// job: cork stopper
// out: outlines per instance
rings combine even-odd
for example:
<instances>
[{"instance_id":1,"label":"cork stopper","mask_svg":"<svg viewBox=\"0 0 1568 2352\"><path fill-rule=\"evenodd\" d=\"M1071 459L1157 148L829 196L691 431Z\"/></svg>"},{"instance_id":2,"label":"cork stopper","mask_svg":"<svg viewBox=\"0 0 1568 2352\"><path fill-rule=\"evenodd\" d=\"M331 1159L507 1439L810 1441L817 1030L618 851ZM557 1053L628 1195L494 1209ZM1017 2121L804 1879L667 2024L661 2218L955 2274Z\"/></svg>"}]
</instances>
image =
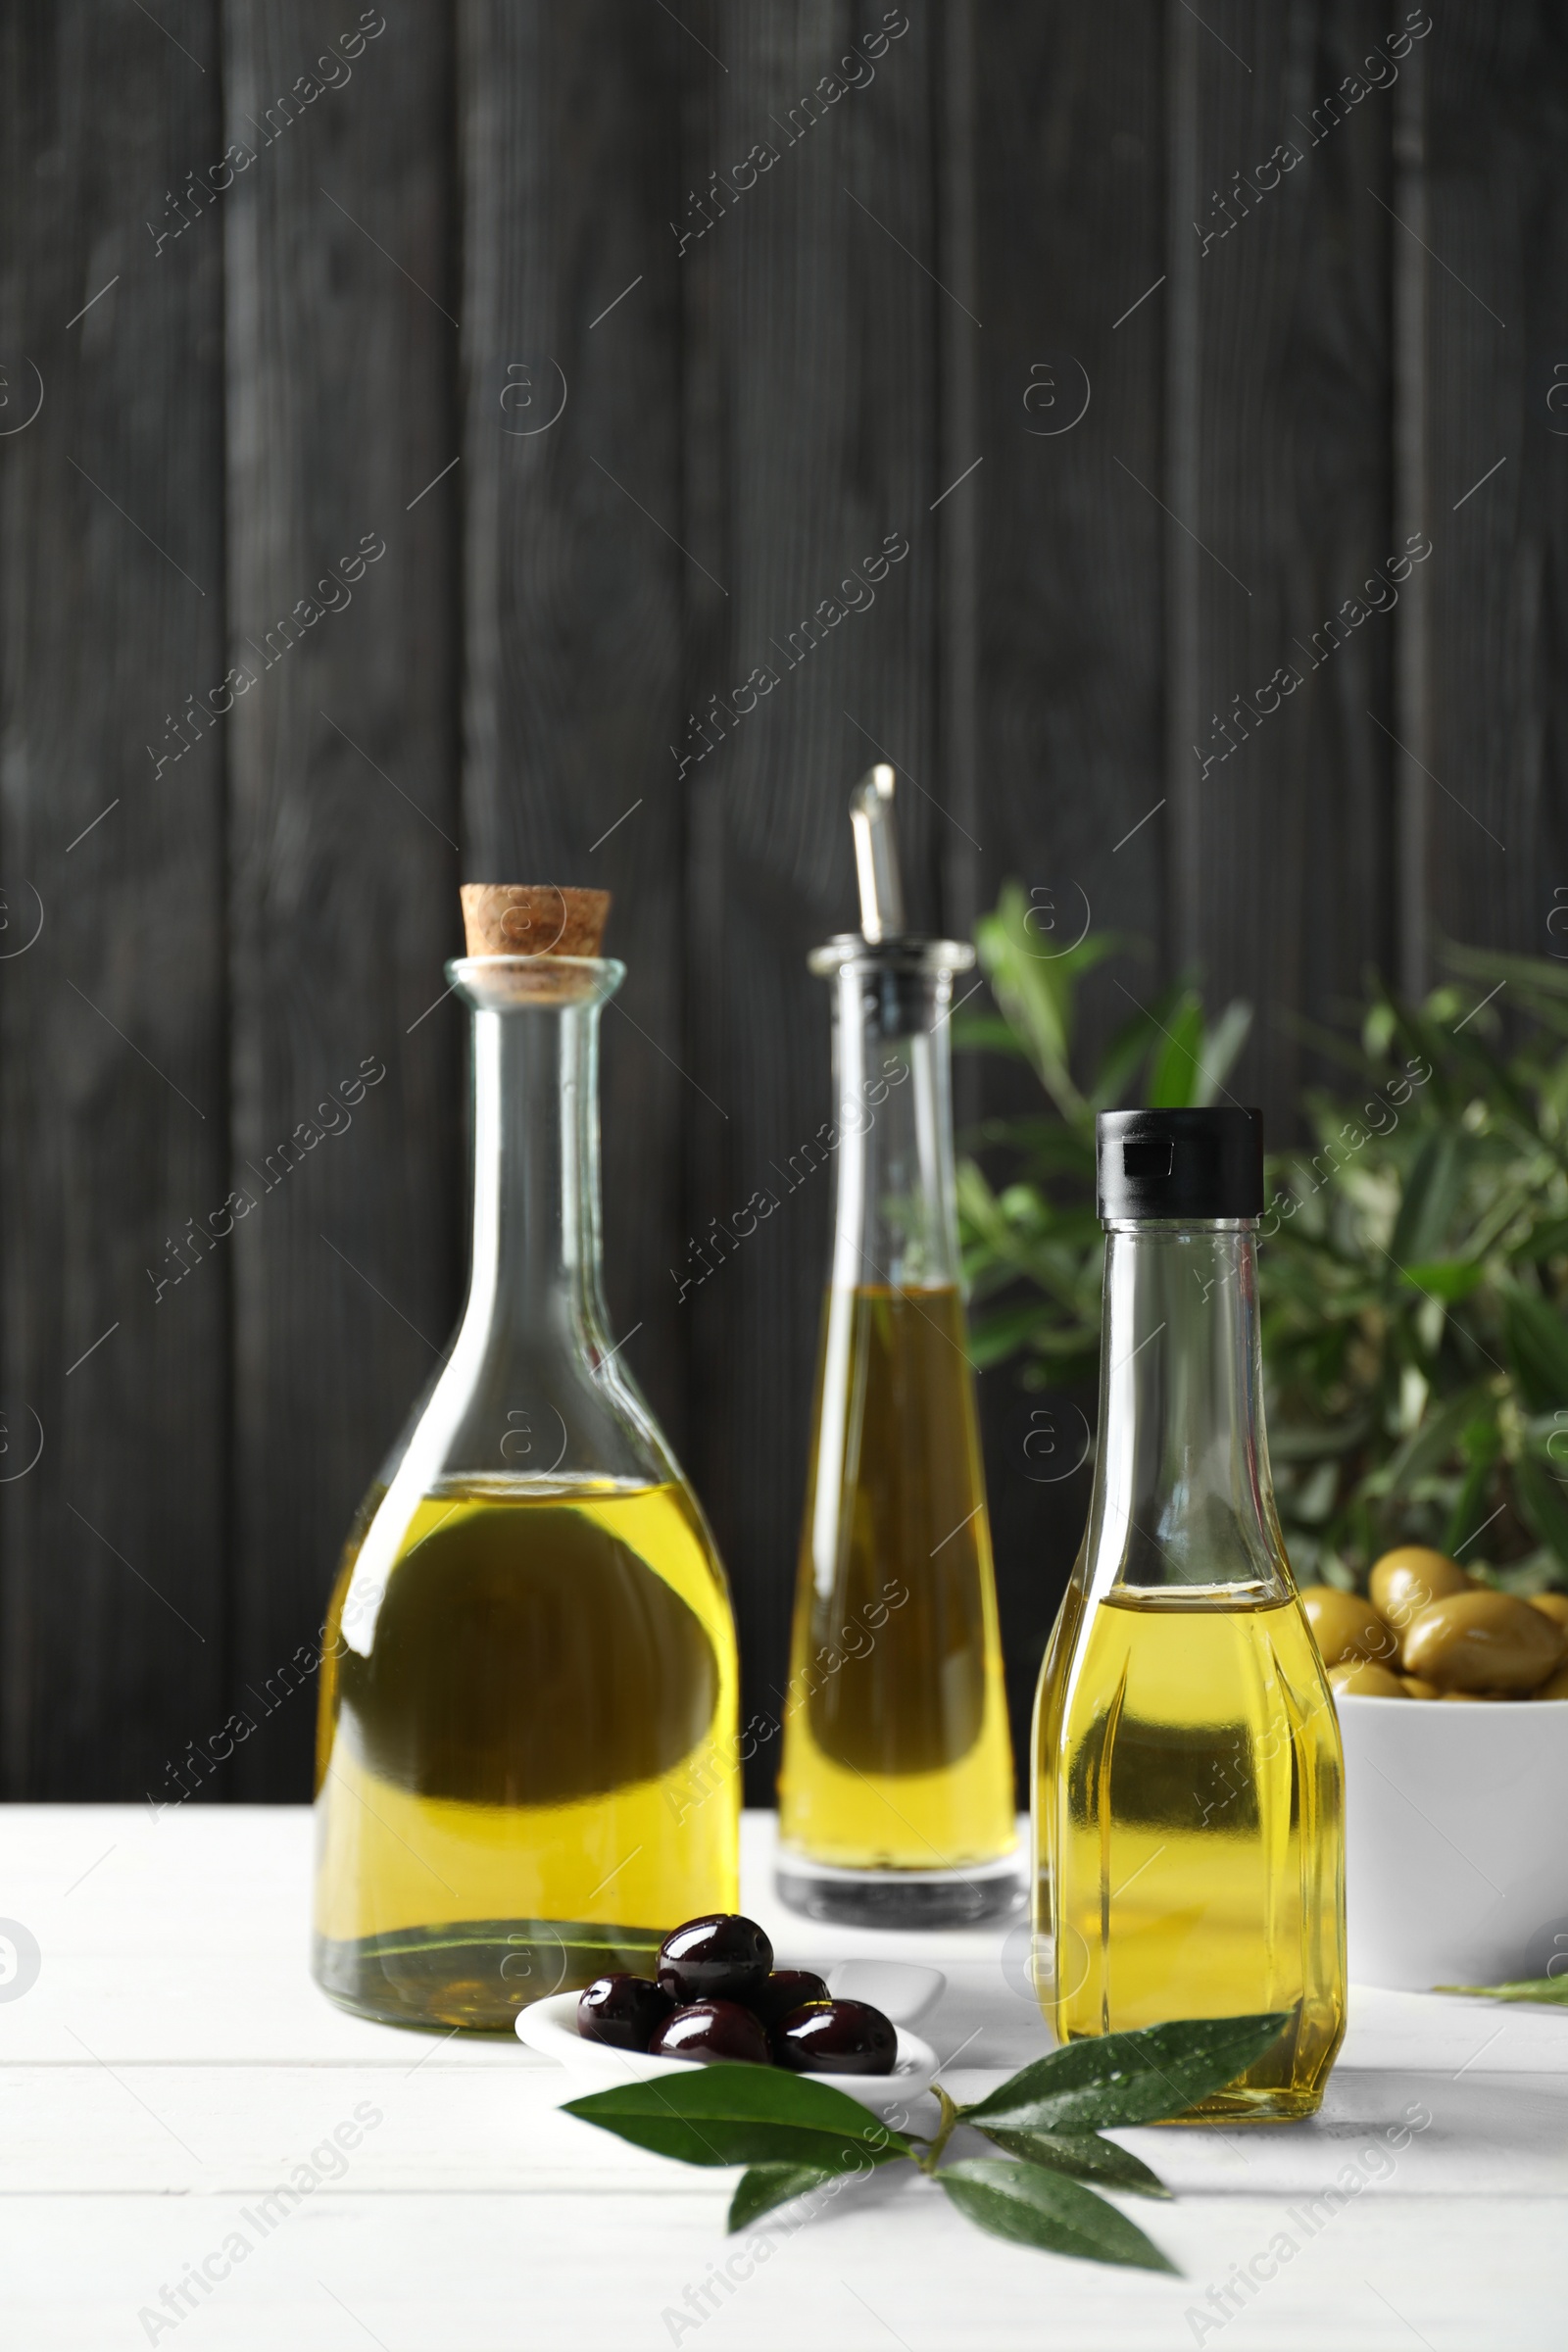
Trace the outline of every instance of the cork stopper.
<instances>
[{"instance_id":1,"label":"cork stopper","mask_svg":"<svg viewBox=\"0 0 1568 2352\"><path fill-rule=\"evenodd\" d=\"M611 904L610 892L546 885L510 885L475 883L461 886L467 956L475 957L501 956L597 957Z\"/></svg>"},{"instance_id":2,"label":"cork stopper","mask_svg":"<svg viewBox=\"0 0 1568 2352\"><path fill-rule=\"evenodd\" d=\"M607 891L544 885L510 885L478 883L460 887L467 955L474 958L498 957L538 959L534 968L521 961L495 975L499 994L517 1001L572 1001L593 993L585 975L562 969L556 958L597 958L612 900Z\"/></svg>"}]
</instances>

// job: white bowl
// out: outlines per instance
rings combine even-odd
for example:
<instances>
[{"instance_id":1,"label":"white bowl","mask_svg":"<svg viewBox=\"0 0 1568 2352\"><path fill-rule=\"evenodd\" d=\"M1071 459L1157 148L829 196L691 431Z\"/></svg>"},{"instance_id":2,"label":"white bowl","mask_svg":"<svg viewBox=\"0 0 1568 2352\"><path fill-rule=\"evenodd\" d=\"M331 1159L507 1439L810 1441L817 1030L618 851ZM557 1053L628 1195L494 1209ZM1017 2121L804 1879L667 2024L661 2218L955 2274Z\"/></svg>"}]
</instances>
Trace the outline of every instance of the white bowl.
<instances>
[{"instance_id":1,"label":"white bowl","mask_svg":"<svg viewBox=\"0 0 1568 2352\"><path fill-rule=\"evenodd\" d=\"M585 2039L578 2034L576 2019L579 1992L559 1993L525 2007L516 2014L515 2029L520 2039L537 2053L561 2064L594 2087L610 2087L622 2082L650 2080L690 2071L695 2061L625 2051ZM928 2089L939 2066L934 2051L922 2040L899 2027L895 2069L885 2077L811 2073L802 2078L840 2090L873 2111L902 2106Z\"/></svg>"},{"instance_id":2,"label":"white bowl","mask_svg":"<svg viewBox=\"0 0 1568 2352\"><path fill-rule=\"evenodd\" d=\"M1564 1973L1568 1950L1568 1701L1452 1703L1342 1694L1336 1699L1346 1764L1348 1957L1350 1981L1424 1990L1443 1984L1492 1984Z\"/></svg>"}]
</instances>

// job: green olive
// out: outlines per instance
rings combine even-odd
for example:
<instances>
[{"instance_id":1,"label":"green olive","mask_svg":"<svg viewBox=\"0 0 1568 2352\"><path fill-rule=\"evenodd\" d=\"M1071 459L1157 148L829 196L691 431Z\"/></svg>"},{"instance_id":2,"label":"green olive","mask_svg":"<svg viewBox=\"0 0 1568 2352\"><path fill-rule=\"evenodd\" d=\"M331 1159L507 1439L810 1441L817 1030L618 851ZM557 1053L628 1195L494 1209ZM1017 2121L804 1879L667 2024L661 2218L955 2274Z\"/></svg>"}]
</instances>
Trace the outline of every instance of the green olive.
<instances>
[{"instance_id":1,"label":"green olive","mask_svg":"<svg viewBox=\"0 0 1568 2352\"><path fill-rule=\"evenodd\" d=\"M1568 1700L1568 1662L1556 1668L1548 1678L1530 1694L1534 1700Z\"/></svg>"},{"instance_id":2,"label":"green olive","mask_svg":"<svg viewBox=\"0 0 1568 2352\"><path fill-rule=\"evenodd\" d=\"M1371 1570L1367 1588L1373 1604L1388 1624L1402 1631L1419 1611L1437 1600L1473 1588L1468 1573L1448 1556L1423 1545L1400 1545L1382 1555Z\"/></svg>"},{"instance_id":3,"label":"green olive","mask_svg":"<svg viewBox=\"0 0 1568 2352\"><path fill-rule=\"evenodd\" d=\"M1382 1665L1372 1661L1351 1658L1342 1661L1329 1668L1328 1677L1334 1694L1405 1699L1409 1693L1400 1678Z\"/></svg>"},{"instance_id":4,"label":"green olive","mask_svg":"<svg viewBox=\"0 0 1568 2352\"><path fill-rule=\"evenodd\" d=\"M1557 1592L1546 1592L1530 1596L1530 1604L1568 1632L1568 1593Z\"/></svg>"},{"instance_id":5,"label":"green olive","mask_svg":"<svg viewBox=\"0 0 1568 2352\"><path fill-rule=\"evenodd\" d=\"M1426 1700L1436 1699L1442 1695L1436 1685L1414 1676L1402 1675L1399 1678L1408 1696Z\"/></svg>"},{"instance_id":6,"label":"green olive","mask_svg":"<svg viewBox=\"0 0 1568 2352\"><path fill-rule=\"evenodd\" d=\"M1366 1598L1321 1585L1304 1589L1299 1597L1320 1655L1328 1667L1348 1659L1393 1659L1397 1649L1397 1640Z\"/></svg>"},{"instance_id":7,"label":"green olive","mask_svg":"<svg viewBox=\"0 0 1568 2352\"><path fill-rule=\"evenodd\" d=\"M1401 1655L1404 1670L1436 1685L1446 1694L1456 1690L1510 1695L1531 1691L1550 1675L1568 1649L1568 1634L1543 1613L1511 1595L1481 1588L1448 1595L1421 1610L1404 1634Z\"/></svg>"}]
</instances>

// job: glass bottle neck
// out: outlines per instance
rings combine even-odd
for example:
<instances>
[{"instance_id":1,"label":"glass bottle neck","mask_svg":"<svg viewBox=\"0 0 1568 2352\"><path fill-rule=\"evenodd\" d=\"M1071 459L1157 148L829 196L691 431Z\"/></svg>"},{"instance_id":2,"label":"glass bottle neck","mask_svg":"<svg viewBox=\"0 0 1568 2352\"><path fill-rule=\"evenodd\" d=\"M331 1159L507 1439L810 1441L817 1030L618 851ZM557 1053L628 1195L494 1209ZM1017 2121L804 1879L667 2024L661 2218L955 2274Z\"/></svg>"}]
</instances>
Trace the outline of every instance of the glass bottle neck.
<instances>
[{"instance_id":1,"label":"glass bottle neck","mask_svg":"<svg viewBox=\"0 0 1568 2352\"><path fill-rule=\"evenodd\" d=\"M833 1056L836 1102L837 1187L831 1282L835 1290L885 1286L900 1289L950 1287L959 1282L955 1194L949 1029L953 967L922 960L903 966L846 961L836 969Z\"/></svg>"},{"instance_id":2,"label":"glass bottle neck","mask_svg":"<svg viewBox=\"0 0 1568 2352\"><path fill-rule=\"evenodd\" d=\"M469 1284L463 1315L399 1476L569 1486L659 1482L679 1477L665 1444L610 1335L601 1275L598 1060L599 1010L624 975L612 959L470 957L448 968L472 1013L473 1232Z\"/></svg>"},{"instance_id":3,"label":"glass bottle neck","mask_svg":"<svg viewBox=\"0 0 1568 2352\"><path fill-rule=\"evenodd\" d=\"M577 1349L605 1345L606 1314L602 1296L597 1065L599 999L580 1002L526 1004L499 1010L475 1005L472 1014L473 1128L473 1211L471 1272L463 1327L508 1327L527 1335L530 1354L554 1339Z\"/></svg>"},{"instance_id":4,"label":"glass bottle neck","mask_svg":"<svg viewBox=\"0 0 1568 2352\"><path fill-rule=\"evenodd\" d=\"M1099 1442L1093 1494L1080 1570L1096 1594L1113 1586L1143 1590L1250 1587L1259 1599L1283 1597L1291 1589L1272 1494L1261 1401L1254 1224L1216 1221L1181 1224L1151 1222L1108 1226L1104 1274Z\"/></svg>"}]
</instances>

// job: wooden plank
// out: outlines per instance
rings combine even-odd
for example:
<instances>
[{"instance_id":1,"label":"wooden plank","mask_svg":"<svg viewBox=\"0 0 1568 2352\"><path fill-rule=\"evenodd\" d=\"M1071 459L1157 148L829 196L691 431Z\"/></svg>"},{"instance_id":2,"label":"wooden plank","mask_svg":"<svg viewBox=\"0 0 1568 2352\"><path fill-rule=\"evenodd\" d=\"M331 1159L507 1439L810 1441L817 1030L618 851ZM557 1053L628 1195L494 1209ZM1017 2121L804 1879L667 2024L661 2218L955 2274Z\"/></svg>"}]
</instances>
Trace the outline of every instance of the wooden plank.
<instances>
[{"instance_id":1,"label":"wooden plank","mask_svg":"<svg viewBox=\"0 0 1568 2352\"><path fill-rule=\"evenodd\" d=\"M336 2009L311 1982L297 1926L308 1904L314 1852L309 1807L187 1807L151 1820L145 1806L11 1807L7 1814L7 1901L39 1940L46 1963L24 1998L8 2004L0 2062L13 2069L71 2066L92 2080L95 2071L70 2038L74 2026L110 2067L361 2068L410 2073L409 2038ZM1017 1922L916 1934L816 1927L785 1912L771 1888L777 1816L754 1810L741 1820L741 1899L782 1952L805 1965L877 1956L940 1968L949 1984L921 2032L939 2050L956 2049L978 2027L959 2064L963 2075L1003 2072L1039 2052L1040 2013L1020 1965ZM1527 2003L1488 2012L1465 2000L1353 1985L1347 2038L1330 2090L1331 2109L1353 2118L1360 2092L1350 2077L1387 2070L1453 2076L1454 2059L1480 2057L1464 2078L1528 2077L1568 2085L1568 2032L1559 2014ZM420 2077L537 2064L519 2043L462 2036L428 2053ZM1263 2149L1311 2151L1320 2136L1280 2134L1227 2160L1239 2178ZM1160 2132L1161 2169L1178 2161L1171 2135ZM77 2159L90 2164L98 2150L76 2138ZM1223 2160L1225 2142L1190 2135ZM1451 2142L1425 2143L1428 2161Z\"/></svg>"},{"instance_id":2,"label":"wooden plank","mask_svg":"<svg viewBox=\"0 0 1568 2352\"><path fill-rule=\"evenodd\" d=\"M1233 3L1197 15L1171 0L1170 286L1173 293L1168 587L1173 722L1168 785L1176 854L1168 870L1173 943L1183 960L1201 955L1214 998L1250 997L1259 1017L1231 1091L1262 1105L1273 1141L1291 1135L1306 1060L1276 1007L1323 1018L1358 990L1367 963L1394 964L1391 659L1396 595L1389 431L1391 354L1388 210L1398 63L1353 0L1298 0L1274 10Z\"/></svg>"},{"instance_id":3,"label":"wooden plank","mask_svg":"<svg viewBox=\"0 0 1568 2352\"><path fill-rule=\"evenodd\" d=\"M1547 930L1554 909L1568 906L1568 796L1564 790L1565 701L1558 590L1568 553L1568 303L1562 294L1568 252L1568 203L1558 167L1564 133L1568 56L1560 14L1538 4L1494 18L1456 16L1429 39L1426 137L1426 498L1436 552L1429 567L1430 727L1425 801L1434 949L1445 938L1540 955L1564 953L1566 917Z\"/></svg>"},{"instance_id":4,"label":"wooden plank","mask_svg":"<svg viewBox=\"0 0 1568 2352\"><path fill-rule=\"evenodd\" d=\"M1406 60L1394 102L1394 172L1390 201L1395 220L1391 256L1393 329L1393 446L1396 541L1406 545L1430 518L1427 486L1427 384L1428 231L1425 156L1427 45L1424 41ZM1397 975L1402 992L1418 1001L1430 982L1430 919L1427 813L1432 758L1430 563L1412 572L1395 618L1394 710L1393 715L1398 941Z\"/></svg>"},{"instance_id":5,"label":"wooden plank","mask_svg":"<svg viewBox=\"0 0 1568 2352\"><path fill-rule=\"evenodd\" d=\"M235 2049L194 2038L190 2056L135 2061L156 2113L138 2107L116 2075L86 2063L62 2064L61 2034L52 2060L0 2069L9 2117L6 2170L24 2173L29 2195L134 2194L263 2195L294 2161L316 2148L364 2101L382 2121L349 2139L351 2161L332 2185L367 2196L458 2195L501 2188L522 2197L566 2190L597 2201L634 2197L666 2203L694 2184L690 2174L608 2134L592 2136L558 2108L569 2085L562 2068L513 2042L460 2043L461 2058L381 2031L374 2048L328 2066L288 2056L256 2065ZM1411 2134L1396 2170L1399 2195L1413 2199L1568 2193L1568 2069L1528 2083L1507 2077L1489 2050L1484 2074L1466 2079L1442 2130ZM1396 2070L1388 2064L1335 2081L1324 2131L1261 2136L1256 2148L1200 2131L1140 2130L1129 2144L1184 2198L1208 2192L1312 2198L1333 2184L1356 2127L1379 2139L1401 2109L1432 2107L1443 2077ZM1044 2054L1039 2012L1011 2035L1018 2065ZM82 2010L100 2023L104 1960L74 1987ZM1459 2064L1485 2040L1461 2027L1447 2037ZM956 2046L956 2010L937 2019L937 2045ZM1005 2081L1005 2065L970 2066L966 2052L960 2073Z\"/></svg>"},{"instance_id":6,"label":"wooden plank","mask_svg":"<svg viewBox=\"0 0 1568 2352\"><path fill-rule=\"evenodd\" d=\"M981 346L984 329L973 324L983 300L980 288L978 152L979 36L975 0L949 0L944 12L935 183L940 281L952 298L938 312L941 377L939 416L939 471L942 482L960 485L937 509L942 604L939 630L941 805L947 819L936 836L940 862L938 924L950 936L968 940L982 907L980 665L980 573L982 526L992 486L978 471L984 460ZM961 1064L955 1073L955 1112L958 1120L972 1120L981 1105L981 1071Z\"/></svg>"},{"instance_id":7,"label":"wooden plank","mask_svg":"<svg viewBox=\"0 0 1568 2352\"><path fill-rule=\"evenodd\" d=\"M255 1719L280 1670L317 1632L348 1520L428 1370L456 1305L459 1022L442 995L441 957L457 948L455 575L457 304L452 278L452 31L441 12L359 20L366 30L326 41L304 0L227 9L223 75L228 135L254 153L225 208L232 661L254 679L235 708L231 790L234 1182L256 1201L236 1229L236 1698ZM226 1787L249 1797L305 1793L315 1700L311 1689L276 1701L236 1754Z\"/></svg>"},{"instance_id":8,"label":"wooden plank","mask_svg":"<svg viewBox=\"0 0 1568 2352\"><path fill-rule=\"evenodd\" d=\"M464 191L466 621L464 828L466 877L555 880L610 888L615 897L606 946L628 964L628 980L605 1016L602 1102L608 1289L616 1334L678 1450L686 1438L686 1329L671 1272L683 1256L685 1123L714 1115L692 1080L682 1030L684 811L669 745L681 731L680 371L677 252L665 221L680 209L680 96L685 37L664 14L593 0L566 9L467 0L460 12Z\"/></svg>"},{"instance_id":9,"label":"wooden plank","mask_svg":"<svg viewBox=\"0 0 1568 2352\"><path fill-rule=\"evenodd\" d=\"M161 20L65 1L7 10L0 40L7 107L0 246L0 719L5 749L0 839L5 927L0 964L0 1255L5 1459L0 1488L0 1793L138 1796L179 1752L175 1724L219 1721L224 1668L227 1276L220 1244L176 1250L227 1192L224 1073L222 735L215 716L183 724L223 674L220 231L203 207L165 200L220 154L215 6L171 0Z\"/></svg>"},{"instance_id":10,"label":"wooden plank","mask_svg":"<svg viewBox=\"0 0 1568 2352\"><path fill-rule=\"evenodd\" d=\"M986 464L979 478L979 801L972 829L983 846L981 899L989 906L1009 876L1041 892L1041 953L1071 944L1087 923L1163 944L1162 869L1168 847L1163 757L1162 516L1147 486L1160 496L1165 335L1163 50L1159 14L1131 0L1093 11L981 0L977 28L976 242ZM1088 1499L1089 1469L1046 1481L1079 1456L1082 1425L1066 1401L1025 1397L1005 1366L980 1382L989 1487L1012 1719L1022 1751L1041 1655L1076 1547ZM1086 990L1085 1047L1090 1053L1133 1011L1116 979L1145 996L1157 967L1122 961ZM1039 1110L1039 1085L1019 1067L987 1056L975 1116ZM1036 1407L1054 1417L1057 1452L1024 1451Z\"/></svg>"},{"instance_id":11,"label":"wooden plank","mask_svg":"<svg viewBox=\"0 0 1568 2352\"><path fill-rule=\"evenodd\" d=\"M926 2182L851 2189L827 2212L766 2220L735 2239L723 2233L732 2176L663 2165L662 2190L615 2198L549 2187L363 2194L355 2175L247 2224L278 2174L242 2177L233 2193L188 2198L132 2194L17 2198L0 2216L18 2337L48 2352L143 2337L139 2310L163 2317L162 2288L183 2286L210 2352L251 2352L281 2340L298 2352L344 2352L359 2336L427 2352L466 2342L514 2347L568 2341L585 2352L690 2341L678 2324L712 2327L703 2343L764 2352L904 2342L955 2352L1035 2352L1045 2291L1062 2339L1093 2352L1165 2352L1194 2338L1186 2315L1241 2314L1233 2266L1258 2261L1265 2279L1243 2343L1400 2345L1399 2318L1429 2341L1551 2346L1559 2324L1561 2197L1548 2194L1409 2198L1383 2184L1303 2224L1284 2194L1186 2197L1136 2216L1184 2275L1151 2281L1082 2261L1044 2267L1029 2248L999 2248ZM250 2256L228 2268L221 2249L237 2227ZM212 2259L208 2297L188 2280L188 2267ZM1294 2251L1276 2273L1266 2258L1283 2231ZM287 2140L289 2166L310 2152Z\"/></svg>"},{"instance_id":12,"label":"wooden plank","mask_svg":"<svg viewBox=\"0 0 1568 2352\"><path fill-rule=\"evenodd\" d=\"M784 1170L831 1112L827 992L804 970L808 949L856 919L847 791L872 759L887 757L938 800L941 562L939 387L946 310L935 179L941 30L918 11L887 13L906 29L852 50L862 24L841 8L810 0L794 10L681 12L713 58L692 89L685 187L730 189L680 215L688 360L688 526L689 710L710 712L760 670L776 677L751 706L689 745L694 910L690 970L691 1069L718 1109L699 1108L689 1130L698 1239L765 1189L780 1205L688 1296L693 1338L692 1461L735 1584L747 1710L776 1714L783 1686L830 1205L826 1174L793 1184ZM942 914L939 824L929 802L907 794L902 817L911 917L929 926ZM867 591L839 587L888 540L909 550ZM859 605L807 651L800 624L830 597ZM753 1770L764 1790L777 1747L763 1747Z\"/></svg>"}]
</instances>

